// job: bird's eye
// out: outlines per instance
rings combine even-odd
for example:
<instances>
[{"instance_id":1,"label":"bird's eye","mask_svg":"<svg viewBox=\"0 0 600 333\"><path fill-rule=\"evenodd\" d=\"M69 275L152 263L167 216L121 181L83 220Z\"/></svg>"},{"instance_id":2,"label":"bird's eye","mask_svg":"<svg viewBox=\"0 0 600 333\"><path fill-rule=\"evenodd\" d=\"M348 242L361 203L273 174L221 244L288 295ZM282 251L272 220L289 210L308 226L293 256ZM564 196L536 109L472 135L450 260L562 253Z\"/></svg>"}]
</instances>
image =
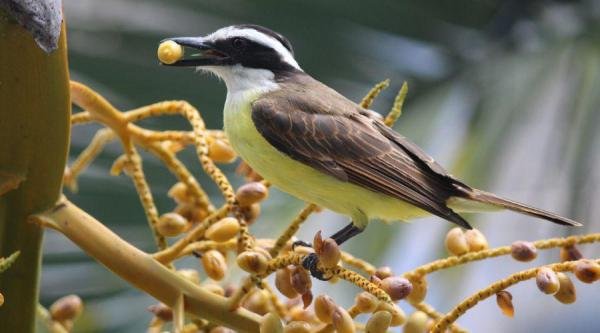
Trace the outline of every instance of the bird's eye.
<instances>
[{"instance_id":1,"label":"bird's eye","mask_svg":"<svg viewBox=\"0 0 600 333\"><path fill-rule=\"evenodd\" d=\"M246 41L244 39L240 38L234 38L232 42L233 46L237 49L241 49L242 48L246 45Z\"/></svg>"}]
</instances>

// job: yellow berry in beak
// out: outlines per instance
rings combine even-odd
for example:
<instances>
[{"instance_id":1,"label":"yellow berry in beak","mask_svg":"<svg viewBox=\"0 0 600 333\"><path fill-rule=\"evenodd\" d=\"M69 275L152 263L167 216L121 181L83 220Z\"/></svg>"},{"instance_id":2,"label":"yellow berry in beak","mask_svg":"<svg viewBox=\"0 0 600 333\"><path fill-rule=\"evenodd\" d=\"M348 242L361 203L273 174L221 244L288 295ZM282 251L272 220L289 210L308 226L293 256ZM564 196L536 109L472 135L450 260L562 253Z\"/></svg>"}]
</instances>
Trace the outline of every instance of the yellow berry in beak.
<instances>
[{"instance_id":1,"label":"yellow berry in beak","mask_svg":"<svg viewBox=\"0 0 600 333\"><path fill-rule=\"evenodd\" d=\"M168 41L162 42L159 46L157 52L158 59L163 63L168 64L172 64L179 60L183 58L184 52L183 47L173 41L169 40Z\"/></svg>"}]
</instances>

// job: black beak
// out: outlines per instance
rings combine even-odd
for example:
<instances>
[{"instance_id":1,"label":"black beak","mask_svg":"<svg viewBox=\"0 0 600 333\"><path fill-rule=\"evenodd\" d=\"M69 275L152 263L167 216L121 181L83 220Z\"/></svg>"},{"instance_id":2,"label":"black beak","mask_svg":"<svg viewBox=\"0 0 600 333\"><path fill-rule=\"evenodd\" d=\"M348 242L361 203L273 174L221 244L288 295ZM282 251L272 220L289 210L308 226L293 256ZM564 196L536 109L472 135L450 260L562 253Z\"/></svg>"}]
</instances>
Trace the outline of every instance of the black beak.
<instances>
[{"instance_id":1,"label":"black beak","mask_svg":"<svg viewBox=\"0 0 600 333\"><path fill-rule=\"evenodd\" d=\"M212 43L208 42L202 37L177 37L173 38L168 38L161 41L161 43L167 41L172 41L186 48L185 54L191 54L171 64L161 63L162 65L173 66L193 67L200 66L220 65L224 65L229 59L228 55L218 50ZM187 50L187 48L191 49L193 50Z\"/></svg>"}]
</instances>

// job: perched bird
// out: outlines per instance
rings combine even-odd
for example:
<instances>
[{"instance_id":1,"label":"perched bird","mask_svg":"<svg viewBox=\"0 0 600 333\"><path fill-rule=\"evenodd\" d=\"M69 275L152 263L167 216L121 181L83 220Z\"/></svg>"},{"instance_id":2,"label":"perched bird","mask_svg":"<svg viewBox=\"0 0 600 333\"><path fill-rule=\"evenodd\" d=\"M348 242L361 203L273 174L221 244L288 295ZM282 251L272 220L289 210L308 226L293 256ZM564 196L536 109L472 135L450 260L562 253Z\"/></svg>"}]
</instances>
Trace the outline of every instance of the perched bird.
<instances>
[{"instance_id":1,"label":"perched bird","mask_svg":"<svg viewBox=\"0 0 600 333\"><path fill-rule=\"evenodd\" d=\"M498 209L506 209L544 219L558 224L576 226L581 224L570 219L473 188L455 178L416 145L387 126L371 111L363 108L304 72L295 59L291 44L285 37L265 27L254 25L236 25L223 28L204 37L180 37L164 40L192 50L197 53L164 65L177 66L190 66L216 74L227 85L227 95L224 108L224 129L234 149L256 171L275 186L301 199L351 217L352 222L331 237L340 244L364 230L370 219L405 220L432 214L469 229L470 225L458 212ZM317 274L315 258L309 259L303 264Z\"/></svg>"}]
</instances>

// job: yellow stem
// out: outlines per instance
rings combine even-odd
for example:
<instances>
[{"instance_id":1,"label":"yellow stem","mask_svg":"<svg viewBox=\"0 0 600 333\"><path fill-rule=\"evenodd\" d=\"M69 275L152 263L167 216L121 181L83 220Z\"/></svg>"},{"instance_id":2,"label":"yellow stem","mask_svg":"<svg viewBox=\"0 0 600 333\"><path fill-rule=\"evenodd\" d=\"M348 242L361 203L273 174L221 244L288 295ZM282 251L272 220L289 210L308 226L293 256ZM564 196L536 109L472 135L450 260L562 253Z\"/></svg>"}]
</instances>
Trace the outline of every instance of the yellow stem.
<instances>
[{"instance_id":1,"label":"yellow stem","mask_svg":"<svg viewBox=\"0 0 600 333\"><path fill-rule=\"evenodd\" d=\"M241 332L258 332L260 316L242 308L231 311L227 299L202 288L167 268L148 254L141 251L123 240L99 222L63 197L54 208L40 215L34 216L33 220L42 219L50 219L57 230L69 238L78 246L119 276L133 285L170 307L175 307L182 296L186 313L197 316Z\"/></svg>"},{"instance_id":2,"label":"yellow stem","mask_svg":"<svg viewBox=\"0 0 600 333\"><path fill-rule=\"evenodd\" d=\"M444 332L447 327L458 319L462 315L481 301L515 284L528 279L535 278L540 267L536 267L512 274L506 278L495 282L465 299L456 306L438 321L430 333L439 333ZM570 261L566 262L558 263L542 266L547 267L557 272L567 271L571 271L577 263L577 261ZM595 259L596 263L600 263L600 259Z\"/></svg>"}]
</instances>

